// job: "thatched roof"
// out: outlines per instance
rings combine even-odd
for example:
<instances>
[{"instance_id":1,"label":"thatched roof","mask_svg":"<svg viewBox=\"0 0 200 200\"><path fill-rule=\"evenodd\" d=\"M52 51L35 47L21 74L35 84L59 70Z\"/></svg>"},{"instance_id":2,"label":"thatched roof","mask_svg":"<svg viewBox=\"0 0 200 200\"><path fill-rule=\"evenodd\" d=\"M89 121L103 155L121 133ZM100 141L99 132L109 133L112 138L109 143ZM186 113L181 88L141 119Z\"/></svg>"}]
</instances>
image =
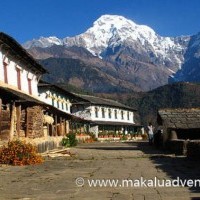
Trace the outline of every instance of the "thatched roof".
<instances>
[{"instance_id":1,"label":"thatched roof","mask_svg":"<svg viewBox=\"0 0 200 200\"><path fill-rule=\"evenodd\" d=\"M200 108L193 108L191 109L162 109L158 111L158 123L168 128L179 129L185 129L200 128Z\"/></svg>"},{"instance_id":2,"label":"thatched roof","mask_svg":"<svg viewBox=\"0 0 200 200\"><path fill-rule=\"evenodd\" d=\"M8 35L2 32L0 32L0 48L6 51L10 51L8 52L14 57L18 59L22 62L29 68L42 74L46 73L48 71L45 69L31 56L18 42Z\"/></svg>"}]
</instances>

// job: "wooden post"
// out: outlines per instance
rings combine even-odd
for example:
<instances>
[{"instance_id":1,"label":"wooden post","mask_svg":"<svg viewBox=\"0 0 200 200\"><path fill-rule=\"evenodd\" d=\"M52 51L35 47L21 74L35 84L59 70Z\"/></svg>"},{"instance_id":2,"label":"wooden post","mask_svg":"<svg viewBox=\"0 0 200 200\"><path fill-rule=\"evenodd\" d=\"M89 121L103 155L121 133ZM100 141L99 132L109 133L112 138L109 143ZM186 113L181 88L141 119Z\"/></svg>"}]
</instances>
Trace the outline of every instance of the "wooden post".
<instances>
[{"instance_id":1,"label":"wooden post","mask_svg":"<svg viewBox=\"0 0 200 200\"><path fill-rule=\"evenodd\" d=\"M54 124L51 124L50 129L50 133L51 131L50 136L54 136ZM54 119L53 113L52 115L51 113L51 117Z\"/></svg>"},{"instance_id":2,"label":"wooden post","mask_svg":"<svg viewBox=\"0 0 200 200\"><path fill-rule=\"evenodd\" d=\"M14 126L15 122L14 124L15 120L15 109L16 111L15 106L15 101L12 106L11 113L11 123L10 127L9 140L11 141L13 139L14 133Z\"/></svg>"},{"instance_id":3,"label":"wooden post","mask_svg":"<svg viewBox=\"0 0 200 200\"><path fill-rule=\"evenodd\" d=\"M68 134L70 130L70 122L66 120L65 121L65 134Z\"/></svg>"},{"instance_id":4,"label":"wooden post","mask_svg":"<svg viewBox=\"0 0 200 200\"><path fill-rule=\"evenodd\" d=\"M55 136L59 135L58 134L57 121L57 115L55 115Z\"/></svg>"},{"instance_id":5,"label":"wooden post","mask_svg":"<svg viewBox=\"0 0 200 200\"><path fill-rule=\"evenodd\" d=\"M47 136L50 136L50 130L49 123L47 123Z\"/></svg>"},{"instance_id":6,"label":"wooden post","mask_svg":"<svg viewBox=\"0 0 200 200\"><path fill-rule=\"evenodd\" d=\"M63 136L63 126L62 117L60 117L60 129L59 127L60 131L60 136Z\"/></svg>"},{"instance_id":7,"label":"wooden post","mask_svg":"<svg viewBox=\"0 0 200 200\"><path fill-rule=\"evenodd\" d=\"M63 124L64 122L64 130L63 135L66 135L66 120L65 118Z\"/></svg>"},{"instance_id":8,"label":"wooden post","mask_svg":"<svg viewBox=\"0 0 200 200\"><path fill-rule=\"evenodd\" d=\"M20 137L20 133L21 123L21 105L17 107L16 108L16 119L17 117L16 122L16 128L18 139Z\"/></svg>"},{"instance_id":9,"label":"wooden post","mask_svg":"<svg viewBox=\"0 0 200 200\"><path fill-rule=\"evenodd\" d=\"M2 117L2 99L0 99L0 133L1 135L1 131Z\"/></svg>"},{"instance_id":10,"label":"wooden post","mask_svg":"<svg viewBox=\"0 0 200 200\"><path fill-rule=\"evenodd\" d=\"M29 120L29 115L27 107L25 113L26 111L26 128L25 137L28 137L29 135L29 125L30 121Z\"/></svg>"}]
</instances>

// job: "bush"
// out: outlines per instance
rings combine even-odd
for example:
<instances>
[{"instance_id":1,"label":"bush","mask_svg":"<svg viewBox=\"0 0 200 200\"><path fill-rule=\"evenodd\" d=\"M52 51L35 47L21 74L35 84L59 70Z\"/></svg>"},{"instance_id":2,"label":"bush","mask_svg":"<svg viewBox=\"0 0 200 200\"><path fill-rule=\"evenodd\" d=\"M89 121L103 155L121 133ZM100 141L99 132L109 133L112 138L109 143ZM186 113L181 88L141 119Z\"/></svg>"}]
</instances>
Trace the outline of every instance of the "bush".
<instances>
[{"instance_id":1,"label":"bush","mask_svg":"<svg viewBox=\"0 0 200 200\"><path fill-rule=\"evenodd\" d=\"M76 146L78 142L76 138L76 135L71 133L66 136L68 137L63 138L62 141L62 146L69 147Z\"/></svg>"},{"instance_id":2,"label":"bush","mask_svg":"<svg viewBox=\"0 0 200 200\"><path fill-rule=\"evenodd\" d=\"M0 150L0 162L1 164L18 165L22 166L23 165L27 165L38 164L43 162L43 158L39 155L37 153L36 147L29 143L24 142L24 141L17 140L15 141L8 142L8 144L7 146L3 146Z\"/></svg>"},{"instance_id":3,"label":"bush","mask_svg":"<svg viewBox=\"0 0 200 200\"><path fill-rule=\"evenodd\" d=\"M142 140L148 140L148 136L145 132L145 134L141 134Z\"/></svg>"},{"instance_id":4,"label":"bush","mask_svg":"<svg viewBox=\"0 0 200 200\"><path fill-rule=\"evenodd\" d=\"M124 133L121 138L121 140L127 140L127 137Z\"/></svg>"}]
</instances>

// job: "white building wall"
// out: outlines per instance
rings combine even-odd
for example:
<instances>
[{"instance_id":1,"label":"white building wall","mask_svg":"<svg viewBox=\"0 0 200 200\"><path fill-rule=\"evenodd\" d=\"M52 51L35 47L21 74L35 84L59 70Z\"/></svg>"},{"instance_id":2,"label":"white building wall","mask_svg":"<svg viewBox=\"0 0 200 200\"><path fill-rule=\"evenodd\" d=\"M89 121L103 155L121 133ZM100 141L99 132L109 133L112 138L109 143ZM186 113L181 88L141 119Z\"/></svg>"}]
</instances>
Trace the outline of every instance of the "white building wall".
<instances>
[{"instance_id":1,"label":"white building wall","mask_svg":"<svg viewBox=\"0 0 200 200\"><path fill-rule=\"evenodd\" d=\"M37 96L38 96L38 86L37 88L38 83L37 76L31 72L30 71L26 66L22 66L17 60L14 60L11 58L4 56L0 50L0 79L1 83L6 84L9 88L9 86L13 88L14 89L18 90L17 77L17 69L21 70L20 71L21 83L21 92L23 92L29 94L28 82L28 78L32 79L31 80L31 83L32 95ZM7 64L7 75L8 83L5 83L4 74L4 68L3 64L4 60Z\"/></svg>"},{"instance_id":2,"label":"white building wall","mask_svg":"<svg viewBox=\"0 0 200 200\"><path fill-rule=\"evenodd\" d=\"M84 119L95 121L118 122L135 123L134 120L134 115L133 111L126 110L121 108L108 107L104 106L97 106L91 105L93 106L90 106L83 108L83 106L79 106L75 109L73 109L73 114ZM102 108L104 108L105 112L105 118L102 117ZM97 108L98 112L98 117L96 117L95 108ZM125 112L124 113L124 118L122 119L121 115L121 111ZM111 109L111 118L109 118L109 109ZM115 110L117 110L117 120L115 117ZM129 113L129 118L128 120L127 113L128 111Z\"/></svg>"},{"instance_id":3,"label":"white building wall","mask_svg":"<svg viewBox=\"0 0 200 200\"><path fill-rule=\"evenodd\" d=\"M4 82L4 77L3 64L3 56L1 50L0 52L0 81L3 82Z\"/></svg>"},{"instance_id":4,"label":"white building wall","mask_svg":"<svg viewBox=\"0 0 200 200\"><path fill-rule=\"evenodd\" d=\"M64 97L54 91L46 90L39 92L39 96L40 100L50 105L51 105L60 110L67 113L70 113L71 103L67 97L68 96ZM54 103L53 105L53 101L54 99ZM63 102L63 107L62 105Z\"/></svg>"}]
</instances>

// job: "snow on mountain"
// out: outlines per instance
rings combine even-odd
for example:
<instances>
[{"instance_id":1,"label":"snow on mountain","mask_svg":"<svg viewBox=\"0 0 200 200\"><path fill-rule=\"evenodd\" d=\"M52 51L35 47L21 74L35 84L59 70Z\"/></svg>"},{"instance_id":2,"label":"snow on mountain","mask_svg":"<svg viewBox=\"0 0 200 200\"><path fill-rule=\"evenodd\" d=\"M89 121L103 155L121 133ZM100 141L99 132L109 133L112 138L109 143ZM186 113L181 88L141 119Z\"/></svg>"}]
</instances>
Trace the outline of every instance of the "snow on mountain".
<instances>
[{"instance_id":1,"label":"snow on mountain","mask_svg":"<svg viewBox=\"0 0 200 200\"><path fill-rule=\"evenodd\" d=\"M154 31L154 30L147 26L143 25L138 25L132 21L125 18L121 16L113 15L102 15L98 20L94 22L93 27L89 28L86 32L75 37L69 38L64 38L65 42L64 42L67 46L72 44L77 45L84 45L89 51L94 52L99 55L101 53L101 49L105 49L109 46L118 44L126 40L140 42L144 47L146 42L147 42L151 45L155 52L160 53L165 53L167 49L175 47L174 41L167 37L168 38L159 37ZM113 37L117 39L114 44L110 42Z\"/></svg>"},{"instance_id":2,"label":"snow on mountain","mask_svg":"<svg viewBox=\"0 0 200 200\"><path fill-rule=\"evenodd\" d=\"M62 39L60 39L54 36L50 36L52 37L41 37L38 39L34 39L31 41L29 41L24 44L23 43L24 48L29 49L33 47L38 47L45 48L50 47L54 45L63 45L63 43Z\"/></svg>"},{"instance_id":3,"label":"snow on mountain","mask_svg":"<svg viewBox=\"0 0 200 200\"><path fill-rule=\"evenodd\" d=\"M52 37L46 38L42 37L37 40L27 41L23 46L28 49L34 47L40 47L44 48L49 47L53 45L64 45L67 47L74 46L83 47L85 48L94 55L101 58L103 53L109 47L113 48L114 47L125 44L130 46L134 48L136 43L141 47L143 52L146 52L149 56L152 62L158 65L163 65L169 67L168 65L172 66L171 69L176 71L181 68L181 66L184 60L183 56L188 42L190 37L184 37L183 41L181 37L174 38L172 37L163 37L156 34L154 30L149 27L145 25L139 25L132 21L122 16L114 15L103 15L93 23L93 26L83 33L74 37L67 37L63 39L59 39L56 37Z\"/></svg>"}]
</instances>

